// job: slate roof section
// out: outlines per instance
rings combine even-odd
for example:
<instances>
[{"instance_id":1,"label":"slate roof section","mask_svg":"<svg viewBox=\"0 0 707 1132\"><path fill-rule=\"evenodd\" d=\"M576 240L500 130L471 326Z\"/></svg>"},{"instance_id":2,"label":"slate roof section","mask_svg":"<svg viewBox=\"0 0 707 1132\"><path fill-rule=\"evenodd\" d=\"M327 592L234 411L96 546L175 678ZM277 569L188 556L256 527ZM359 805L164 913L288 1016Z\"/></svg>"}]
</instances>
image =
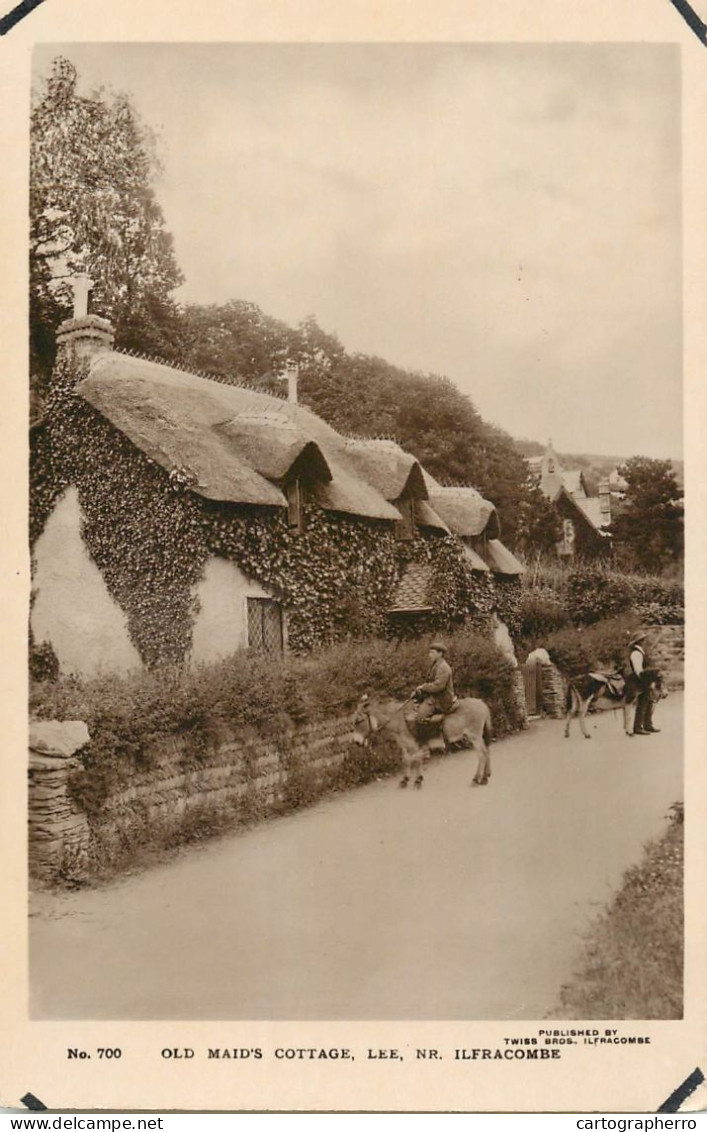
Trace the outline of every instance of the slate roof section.
<instances>
[{"instance_id":1,"label":"slate roof section","mask_svg":"<svg viewBox=\"0 0 707 1132\"><path fill-rule=\"evenodd\" d=\"M586 496L586 492L583 474L580 469L573 469L561 472L563 485L569 493L575 495L579 493Z\"/></svg>"},{"instance_id":2,"label":"slate roof section","mask_svg":"<svg viewBox=\"0 0 707 1132\"><path fill-rule=\"evenodd\" d=\"M610 517L602 513L601 508L601 501L599 497L581 497L573 496L573 501L580 509L586 517L599 533L610 538L609 531L605 529L610 525Z\"/></svg>"},{"instance_id":3,"label":"slate roof section","mask_svg":"<svg viewBox=\"0 0 707 1132\"><path fill-rule=\"evenodd\" d=\"M426 563L410 562L405 568L398 584L389 613L414 612L427 612L433 608L428 596L432 577L432 566Z\"/></svg>"}]
</instances>

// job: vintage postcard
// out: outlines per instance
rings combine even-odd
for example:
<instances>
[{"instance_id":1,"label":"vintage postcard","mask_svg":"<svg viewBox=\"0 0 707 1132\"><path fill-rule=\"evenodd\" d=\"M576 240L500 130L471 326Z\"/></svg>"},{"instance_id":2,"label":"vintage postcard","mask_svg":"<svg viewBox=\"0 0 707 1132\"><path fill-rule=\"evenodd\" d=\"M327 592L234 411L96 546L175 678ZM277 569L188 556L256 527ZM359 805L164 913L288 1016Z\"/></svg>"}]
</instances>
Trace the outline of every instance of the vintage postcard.
<instances>
[{"instance_id":1,"label":"vintage postcard","mask_svg":"<svg viewBox=\"0 0 707 1132\"><path fill-rule=\"evenodd\" d=\"M676 1111L707 1070L705 970L705 787L700 716L704 653L705 204L705 24L669 1L601 4L430 4L221 3L153 5L49 0L2 15L4 445L3 908L0 1103L6 1110L37 1102L50 1110L496 1112Z\"/></svg>"}]
</instances>

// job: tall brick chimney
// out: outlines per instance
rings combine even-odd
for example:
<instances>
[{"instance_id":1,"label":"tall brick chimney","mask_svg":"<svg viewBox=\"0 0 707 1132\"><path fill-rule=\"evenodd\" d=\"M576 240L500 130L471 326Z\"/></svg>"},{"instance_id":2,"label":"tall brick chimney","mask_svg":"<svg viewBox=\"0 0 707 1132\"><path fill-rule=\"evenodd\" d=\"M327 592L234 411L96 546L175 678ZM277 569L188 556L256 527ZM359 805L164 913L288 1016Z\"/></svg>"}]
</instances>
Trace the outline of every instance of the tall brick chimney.
<instances>
[{"instance_id":1,"label":"tall brick chimney","mask_svg":"<svg viewBox=\"0 0 707 1132\"><path fill-rule=\"evenodd\" d=\"M90 360L97 353L103 350L112 348L114 337L111 322L94 314L88 314L88 295L94 284L87 274L76 274L70 281L74 293L73 316L61 323L57 331L57 350L72 354L75 361Z\"/></svg>"}]
</instances>

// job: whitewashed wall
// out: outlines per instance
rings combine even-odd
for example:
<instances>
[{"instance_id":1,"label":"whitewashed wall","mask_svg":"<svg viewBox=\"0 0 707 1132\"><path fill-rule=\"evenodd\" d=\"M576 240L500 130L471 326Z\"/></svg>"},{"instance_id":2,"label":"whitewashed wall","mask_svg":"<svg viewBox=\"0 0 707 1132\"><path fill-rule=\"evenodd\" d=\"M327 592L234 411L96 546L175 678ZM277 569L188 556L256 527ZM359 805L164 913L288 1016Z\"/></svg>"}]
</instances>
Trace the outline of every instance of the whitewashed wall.
<instances>
[{"instance_id":1,"label":"whitewashed wall","mask_svg":"<svg viewBox=\"0 0 707 1132\"><path fill-rule=\"evenodd\" d=\"M35 570L33 586L34 599L31 614L31 626L36 645L48 642L52 645L62 672L91 677L104 673L123 673L142 667L139 655L129 636L126 616L109 593L99 569L91 558L82 538L82 516L76 488L71 486L58 500L34 549Z\"/></svg>"},{"instance_id":2,"label":"whitewashed wall","mask_svg":"<svg viewBox=\"0 0 707 1132\"><path fill-rule=\"evenodd\" d=\"M273 598L272 594L257 583L249 579L232 562L214 556L206 562L202 577L192 592L199 604L193 630L191 660L193 664L213 662L248 646L247 627L247 598Z\"/></svg>"}]
</instances>

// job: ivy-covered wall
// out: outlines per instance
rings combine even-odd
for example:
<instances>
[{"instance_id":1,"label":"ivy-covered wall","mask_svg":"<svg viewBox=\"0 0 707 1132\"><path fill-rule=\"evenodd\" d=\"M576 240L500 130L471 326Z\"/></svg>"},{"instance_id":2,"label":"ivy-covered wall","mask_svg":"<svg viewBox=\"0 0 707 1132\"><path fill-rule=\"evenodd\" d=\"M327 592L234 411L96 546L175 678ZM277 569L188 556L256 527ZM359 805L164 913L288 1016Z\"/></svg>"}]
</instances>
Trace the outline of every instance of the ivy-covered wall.
<instances>
[{"instance_id":1,"label":"ivy-covered wall","mask_svg":"<svg viewBox=\"0 0 707 1132\"><path fill-rule=\"evenodd\" d=\"M411 542L396 541L391 524L327 512L310 503L305 508L305 530L299 534L289 530L284 509L215 503L190 492L187 485L147 457L72 391L85 370L61 350L42 428L36 431L32 469L32 540L39 536L58 496L68 485L75 484L84 521L83 538L110 594L126 615L130 637L147 667L162 663L182 664L189 653L196 609L194 593L207 561L215 555L228 559L279 599L286 614L289 646L297 652L343 639L391 634L387 613L401 570L412 559L432 564L434 614L414 629L449 629L470 620L486 620L494 607L512 628L520 588L517 583L498 584L491 576L470 571L460 542L454 537L419 531Z\"/></svg>"}]
</instances>

